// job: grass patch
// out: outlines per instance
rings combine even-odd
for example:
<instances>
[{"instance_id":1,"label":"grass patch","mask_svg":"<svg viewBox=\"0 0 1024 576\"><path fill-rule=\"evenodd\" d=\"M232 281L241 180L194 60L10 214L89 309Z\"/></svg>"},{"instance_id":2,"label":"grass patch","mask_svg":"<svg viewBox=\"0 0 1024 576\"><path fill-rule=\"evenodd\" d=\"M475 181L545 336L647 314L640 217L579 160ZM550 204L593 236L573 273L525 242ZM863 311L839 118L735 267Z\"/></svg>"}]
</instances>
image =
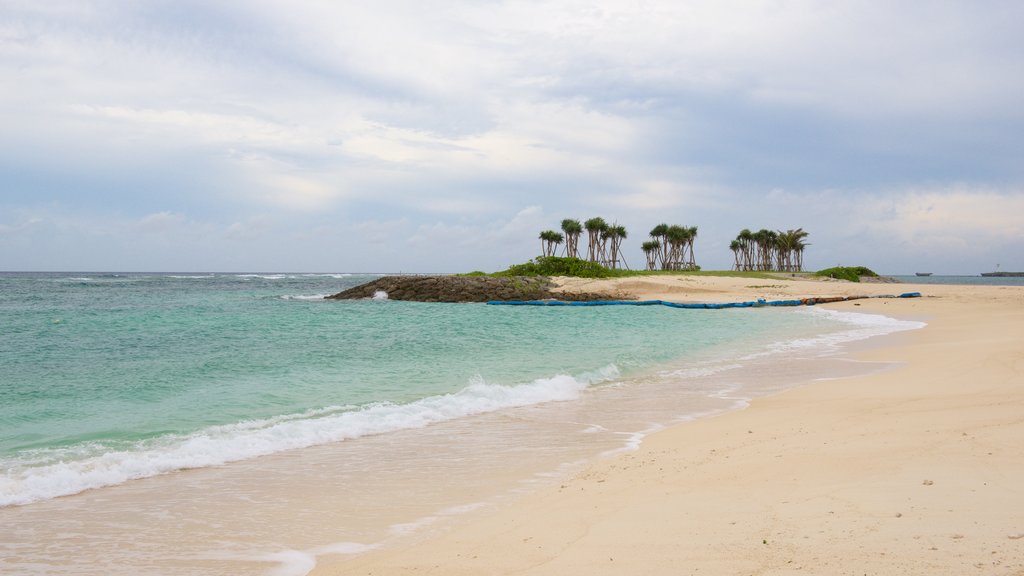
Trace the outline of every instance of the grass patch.
<instances>
[{"instance_id":1,"label":"grass patch","mask_svg":"<svg viewBox=\"0 0 1024 576\"><path fill-rule=\"evenodd\" d=\"M512 276L568 276L586 278L601 278L620 277L632 275L629 271L617 270L612 270L593 262L576 258L552 257L538 257L528 262L511 266L508 269L492 274L497 277Z\"/></svg>"},{"instance_id":2,"label":"grass patch","mask_svg":"<svg viewBox=\"0 0 1024 576\"><path fill-rule=\"evenodd\" d=\"M858 267L835 267L822 270L815 273L816 276L828 277L847 280L853 282L860 282L860 277L878 277L878 274L866 267L860 266Z\"/></svg>"},{"instance_id":3,"label":"grass patch","mask_svg":"<svg viewBox=\"0 0 1024 576\"><path fill-rule=\"evenodd\" d=\"M521 276L559 276L589 278L609 278L655 276L703 276L777 280L777 276L763 272L713 271L704 271L700 270L682 271L613 270L583 259L550 256L552 257L538 257L525 263L511 266L507 269L489 275L496 277ZM483 276L483 272L475 271L463 275L468 276Z\"/></svg>"}]
</instances>

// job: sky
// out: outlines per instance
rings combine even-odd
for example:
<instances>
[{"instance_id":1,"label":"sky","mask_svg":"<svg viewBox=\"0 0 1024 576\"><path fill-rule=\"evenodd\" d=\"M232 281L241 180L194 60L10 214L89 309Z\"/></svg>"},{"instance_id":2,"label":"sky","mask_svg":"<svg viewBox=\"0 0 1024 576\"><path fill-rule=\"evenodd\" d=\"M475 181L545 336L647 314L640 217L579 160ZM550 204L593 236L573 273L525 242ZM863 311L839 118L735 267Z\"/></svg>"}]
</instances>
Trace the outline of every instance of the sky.
<instances>
[{"instance_id":1,"label":"sky","mask_svg":"<svg viewBox=\"0 0 1024 576\"><path fill-rule=\"evenodd\" d=\"M644 266L641 244L659 222L697 227L696 260L704 269L728 269L733 263L729 243L741 229L807 230L806 269L862 264L882 273L975 274L996 269L1024 270L1024 5L1016 1L516 1L190 1L0 0L0 270L139 271L422 272L496 271L540 254L539 231L558 228L562 219L600 217L627 227L624 257L632 268Z\"/></svg>"}]
</instances>

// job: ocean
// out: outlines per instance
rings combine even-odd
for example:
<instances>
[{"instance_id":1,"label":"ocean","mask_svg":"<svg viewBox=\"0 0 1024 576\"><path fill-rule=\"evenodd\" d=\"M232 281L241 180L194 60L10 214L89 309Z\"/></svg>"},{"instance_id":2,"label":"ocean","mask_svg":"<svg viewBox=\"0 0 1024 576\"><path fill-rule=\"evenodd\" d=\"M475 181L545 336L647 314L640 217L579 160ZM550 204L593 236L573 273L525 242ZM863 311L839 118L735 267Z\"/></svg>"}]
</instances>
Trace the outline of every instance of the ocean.
<instances>
[{"instance_id":1,"label":"ocean","mask_svg":"<svg viewBox=\"0 0 1024 576\"><path fill-rule=\"evenodd\" d=\"M645 435L674 423L743 407L750 399L808 381L871 369L837 355L848 343L919 327L921 323L812 307L788 309L682 310L659 307L518 307L400 302L387 300L325 301L324 296L375 278L357 274L121 274L77 273L0 273L0 574L306 574L321 556L353 553L430 533L447 522L564 476L590 459L634 448Z\"/></svg>"},{"instance_id":2,"label":"ocean","mask_svg":"<svg viewBox=\"0 0 1024 576\"><path fill-rule=\"evenodd\" d=\"M937 275L927 276L905 275L890 276L902 283L921 284L971 285L1019 286L1024 286L1024 277L986 277L978 275Z\"/></svg>"}]
</instances>

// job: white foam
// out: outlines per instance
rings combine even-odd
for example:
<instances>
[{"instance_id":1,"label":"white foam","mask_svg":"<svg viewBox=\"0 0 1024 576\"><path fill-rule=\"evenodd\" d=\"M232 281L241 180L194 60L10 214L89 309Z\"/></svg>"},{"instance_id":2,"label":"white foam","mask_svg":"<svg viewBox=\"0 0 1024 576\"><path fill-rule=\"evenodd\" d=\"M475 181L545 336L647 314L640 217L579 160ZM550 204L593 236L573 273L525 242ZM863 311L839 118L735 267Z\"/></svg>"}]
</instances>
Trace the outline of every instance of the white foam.
<instances>
[{"instance_id":1,"label":"white foam","mask_svg":"<svg viewBox=\"0 0 1024 576\"><path fill-rule=\"evenodd\" d=\"M387 292L383 290L378 290L373 293L372 300L388 300L389 296Z\"/></svg>"},{"instance_id":2,"label":"white foam","mask_svg":"<svg viewBox=\"0 0 1024 576\"><path fill-rule=\"evenodd\" d=\"M301 274L300 277L318 277L339 279L346 278L353 276L353 274L345 273L308 273L306 274Z\"/></svg>"},{"instance_id":3,"label":"white foam","mask_svg":"<svg viewBox=\"0 0 1024 576\"><path fill-rule=\"evenodd\" d=\"M264 561L276 563L278 565L266 573L269 576L304 576L314 569L316 565L316 555L307 552L296 550L284 550L277 552L265 555L259 559Z\"/></svg>"},{"instance_id":4,"label":"white foam","mask_svg":"<svg viewBox=\"0 0 1024 576\"><path fill-rule=\"evenodd\" d=\"M828 320L839 322L848 325L848 329L814 336L807 338L798 338L776 342L769 346L768 350L745 356L741 360L747 360L782 352L819 349L824 355L837 351L841 345L898 332L923 328L927 323L917 321L901 320L882 315L843 311L813 307L794 312L820 316Z\"/></svg>"},{"instance_id":5,"label":"white foam","mask_svg":"<svg viewBox=\"0 0 1024 576\"><path fill-rule=\"evenodd\" d=\"M652 424L646 429L633 432L618 432L617 434L627 437L621 446L600 453L602 457L607 457L638 450L645 438L654 433L663 430L665 426L658 424Z\"/></svg>"},{"instance_id":6,"label":"white foam","mask_svg":"<svg viewBox=\"0 0 1024 576\"><path fill-rule=\"evenodd\" d=\"M211 427L190 435L170 435L137 443L128 448L117 449L99 444L79 445L69 449L36 451L2 463L3 473L0 477L0 506L19 505L184 469L207 467L291 450L405 429L421 428L431 424L508 408L575 399L590 385L618 376L617 368L610 366L603 370L577 377L558 375L519 385L488 384L479 377L463 389L455 393L424 398L408 404L379 403L360 407L338 406L268 419Z\"/></svg>"},{"instance_id":7,"label":"white foam","mask_svg":"<svg viewBox=\"0 0 1024 576\"><path fill-rule=\"evenodd\" d=\"M316 301L323 300L329 295L325 294L316 294L312 295L283 295L279 297L284 300L305 301Z\"/></svg>"}]
</instances>

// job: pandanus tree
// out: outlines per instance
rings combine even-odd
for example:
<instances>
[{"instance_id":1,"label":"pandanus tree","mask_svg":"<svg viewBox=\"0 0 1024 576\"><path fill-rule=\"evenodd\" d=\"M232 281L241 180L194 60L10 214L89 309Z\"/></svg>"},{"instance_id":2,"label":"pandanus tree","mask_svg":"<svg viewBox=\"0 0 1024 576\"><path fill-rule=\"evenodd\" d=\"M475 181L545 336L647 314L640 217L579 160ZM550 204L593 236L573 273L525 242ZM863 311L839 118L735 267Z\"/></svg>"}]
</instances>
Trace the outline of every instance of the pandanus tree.
<instances>
[{"instance_id":1,"label":"pandanus tree","mask_svg":"<svg viewBox=\"0 0 1024 576\"><path fill-rule=\"evenodd\" d=\"M625 265L621 252L621 243L628 235L625 227L617 224L610 225L603 235L602 242L602 253L608 254L607 266L612 269L616 269L621 259ZM605 253L603 244L606 240L610 245L610 250Z\"/></svg>"},{"instance_id":2,"label":"pandanus tree","mask_svg":"<svg viewBox=\"0 0 1024 576\"><path fill-rule=\"evenodd\" d=\"M687 234L686 239L686 244L688 255L688 259L686 263L686 268L690 270L695 270L697 266L695 261L694 244L698 231L698 226L686 227Z\"/></svg>"},{"instance_id":3,"label":"pandanus tree","mask_svg":"<svg viewBox=\"0 0 1024 576\"><path fill-rule=\"evenodd\" d=\"M753 270L755 265L755 250L756 244L753 232L748 229L742 229L736 239L740 244L741 248L741 266L740 270L747 271Z\"/></svg>"},{"instance_id":4,"label":"pandanus tree","mask_svg":"<svg viewBox=\"0 0 1024 576\"><path fill-rule=\"evenodd\" d=\"M743 244L737 239L733 239L730 244L730 249L734 255L734 264L732 268L733 270L737 271L741 270L741 259L740 255L743 249Z\"/></svg>"},{"instance_id":5,"label":"pandanus tree","mask_svg":"<svg viewBox=\"0 0 1024 576\"><path fill-rule=\"evenodd\" d=\"M694 244L697 234L697 227L692 227L663 224L656 225L649 233L653 242L657 243L656 251L647 255L654 258L655 262L650 268L656 267L660 261L661 270L687 270L698 269L695 261Z\"/></svg>"},{"instance_id":6,"label":"pandanus tree","mask_svg":"<svg viewBox=\"0 0 1024 576\"><path fill-rule=\"evenodd\" d=\"M803 270L803 251L807 244L803 241L809 234L801 228L784 231L774 231L763 229L753 233L748 229L743 229L729 247L734 252L734 266L736 270L778 271L795 272Z\"/></svg>"},{"instance_id":7,"label":"pandanus tree","mask_svg":"<svg viewBox=\"0 0 1024 576\"><path fill-rule=\"evenodd\" d=\"M584 226L588 234L588 261L601 263L606 260L603 250L603 237L608 229L608 225L604 219L599 217L595 217L585 221Z\"/></svg>"},{"instance_id":8,"label":"pandanus tree","mask_svg":"<svg viewBox=\"0 0 1024 576\"><path fill-rule=\"evenodd\" d=\"M772 230L762 229L754 234L755 240L757 244L758 254L758 265L757 269L761 271L769 271L773 269L773 263L775 252L774 248L777 240L777 234Z\"/></svg>"},{"instance_id":9,"label":"pandanus tree","mask_svg":"<svg viewBox=\"0 0 1024 576\"><path fill-rule=\"evenodd\" d=\"M564 238L561 233L551 230L547 230L540 233L539 238L542 244L542 250L543 256L549 257L554 256L557 246L563 242Z\"/></svg>"},{"instance_id":10,"label":"pandanus tree","mask_svg":"<svg viewBox=\"0 0 1024 576\"><path fill-rule=\"evenodd\" d=\"M689 230L685 226L673 225L668 228L666 235L666 239L669 245L667 264L664 269L673 270L682 270L687 245L688 247Z\"/></svg>"},{"instance_id":11,"label":"pandanus tree","mask_svg":"<svg viewBox=\"0 0 1024 576\"><path fill-rule=\"evenodd\" d=\"M656 269L658 264L661 246L660 240L651 240L643 243L641 247L645 254L646 258L646 269L652 271Z\"/></svg>"},{"instance_id":12,"label":"pandanus tree","mask_svg":"<svg viewBox=\"0 0 1024 576\"><path fill-rule=\"evenodd\" d=\"M566 257L579 258L578 247L578 243L579 237L584 228L578 220L570 219L564 219L561 223L561 228L564 234L566 249Z\"/></svg>"},{"instance_id":13,"label":"pandanus tree","mask_svg":"<svg viewBox=\"0 0 1024 576\"><path fill-rule=\"evenodd\" d=\"M653 241L657 243L659 251L656 253L656 257L662 269L668 269L668 253L669 247L667 239L667 232L669 228L668 224L663 223L653 227L649 234Z\"/></svg>"}]
</instances>

